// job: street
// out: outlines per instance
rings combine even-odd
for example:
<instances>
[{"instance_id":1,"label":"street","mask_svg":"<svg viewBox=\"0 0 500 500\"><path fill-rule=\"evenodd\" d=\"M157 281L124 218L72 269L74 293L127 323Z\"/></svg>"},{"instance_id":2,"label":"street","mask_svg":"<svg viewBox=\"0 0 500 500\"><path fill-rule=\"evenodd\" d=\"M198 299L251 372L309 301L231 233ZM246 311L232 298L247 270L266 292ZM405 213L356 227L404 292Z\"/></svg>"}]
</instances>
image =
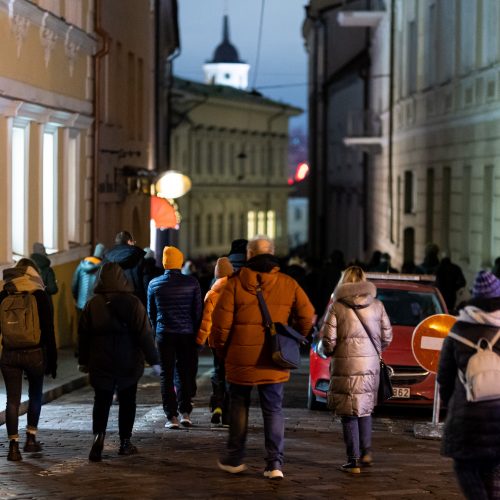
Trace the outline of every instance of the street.
<instances>
[{"instance_id":1,"label":"street","mask_svg":"<svg viewBox=\"0 0 500 500\"><path fill-rule=\"evenodd\" d=\"M219 470L216 465L218 454L224 447L227 430L210 427L210 414L207 404L210 388L208 373L211 359L206 355L200 359L199 384L193 415L193 429L164 430L165 418L160 404L159 379L149 375L144 375L139 387L137 417L132 441L139 447L139 454L131 457L118 456L117 405L112 406L102 463L89 463L88 454L92 442L91 421L93 390L86 387L65 395L43 407L39 429L39 438L44 444L43 452L36 454L23 453L23 462L6 462L7 444L4 425L0 450L0 498L122 499L199 498L323 498L346 499L385 498L405 499L436 498L442 499L461 498L456 485L450 461L439 456L439 442L413 438L411 412L385 411L374 419L374 453L375 465L358 476L348 475L336 469L345 459L340 422L327 411L310 411L306 409L307 362L294 374L286 390L286 449L285 480L274 482L262 478L264 447L261 415L254 402L251 409L248 441L247 472L234 477ZM430 420L430 412L419 411L417 421ZM24 415L20 420L20 430L26 425ZM21 430L21 444L25 440Z\"/></svg>"}]
</instances>

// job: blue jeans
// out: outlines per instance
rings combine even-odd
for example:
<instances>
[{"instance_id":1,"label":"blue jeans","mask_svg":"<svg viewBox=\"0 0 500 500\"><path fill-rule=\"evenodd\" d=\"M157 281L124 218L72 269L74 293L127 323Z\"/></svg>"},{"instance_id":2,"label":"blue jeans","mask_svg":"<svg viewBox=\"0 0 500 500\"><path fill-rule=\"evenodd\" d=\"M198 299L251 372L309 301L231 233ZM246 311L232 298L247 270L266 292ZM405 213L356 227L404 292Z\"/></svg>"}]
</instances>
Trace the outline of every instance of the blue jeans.
<instances>
[{"instance_id":1,"label":"blue jeans","mask_svg":"<svg viewBox=\"0 0 500 500\"><path fill-rule=\"evenodd\" d=\"M500 499L500 462L493 460L460 460L454 459L454 470L458 480L459 485L465 497L469 500L496 500Z\"/></svg>"},{"instance_id":2,"label":"blue jeans","mask_svg":"<svg viewBox=\"0 0 500 500\"><path fill-rule=\"evenodd\" d=\"M6 388L7 395L6 414L6 425L9 438L18 437L18 419L22 390L23 370L28 378L29 389L28 391L29 401L27 415L27 427L31 430L37 430L42 404L42 396L44 373L44 358L42 348L36 349L24 350L3 350L0 366Z\"/></svg>"},{"instance_id":3,"label":"blue jeans","mask_svg":"<svg viewBox=\"0 0 500 500\"><path fill-rule=\"evenodd\" d=\"M257 386L264 423L264 429L267 469L281 469L284 461L284 421L282 406L284 387L283 382L273 384L265 384ZM229 384L230 398L229 421L230 427L227 448L227 462L232 465L237 465L241 464L245 455L245 448L248 426L248 414L250 405L252 386L247 386L235 384Z\"/></svg>"},{"instance_id":4,"label":"blue jeans","mask_svg":"<svg viewBox=\"0 0 500 500\"><path fill-rule=\"evenodd\" d=\"M371 447L372 416L370 415L365 417L347 416L342 416L341 419L343 430L343 434L346 450L348 460L359 459L361 456L370 451Z\"/></svg>"}]
</instances>

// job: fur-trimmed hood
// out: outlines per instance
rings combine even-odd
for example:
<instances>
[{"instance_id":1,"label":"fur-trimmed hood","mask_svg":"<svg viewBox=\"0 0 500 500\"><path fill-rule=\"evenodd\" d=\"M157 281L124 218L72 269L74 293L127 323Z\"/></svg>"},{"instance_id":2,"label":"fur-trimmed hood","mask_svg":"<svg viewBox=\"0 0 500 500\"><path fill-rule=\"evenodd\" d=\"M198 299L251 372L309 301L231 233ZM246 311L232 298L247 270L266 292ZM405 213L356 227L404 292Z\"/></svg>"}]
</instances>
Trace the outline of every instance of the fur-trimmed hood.
<instances>
[{"instance_id":1,"label":"fur-trimmed hood","mask_svg":"<svg viewBox=\"0 0 500 500\"><path fill-rule=\"evenodd\" d=\"M339 301L341 300L352 307L359 308L367 307L372 304L376 296L376 288L374 284L370 282L365 281L363 282L339 284L334 291L334 300Z\"/></svg>"}]
</instances>

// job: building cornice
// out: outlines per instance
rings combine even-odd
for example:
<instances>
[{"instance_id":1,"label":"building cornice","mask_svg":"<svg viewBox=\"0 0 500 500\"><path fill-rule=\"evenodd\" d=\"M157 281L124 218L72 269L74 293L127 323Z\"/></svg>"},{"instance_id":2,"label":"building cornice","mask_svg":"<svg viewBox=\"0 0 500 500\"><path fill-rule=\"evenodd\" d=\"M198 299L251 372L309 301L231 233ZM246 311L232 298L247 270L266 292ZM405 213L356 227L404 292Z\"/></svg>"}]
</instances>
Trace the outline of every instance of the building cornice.
<instances>
[{"instance_id":1,"label":"building cornice","mask_svg":"<svg viewBox=\"0 0 500 500\"><path fill-rule=\"evenodd\" d=\"M11 29L15 32L18 43L18 50L30 24L40 29L40 34L41 40L47 50L50 50L50 46L58 39L64 42L66 52L69 57L74 57L75 52L82 51L89 55L94 55L97 49L97 40L93 35L67 22L63 19L27 0L0 0L0 12L4 12L8 14L11 25Z\"/></svg>"}]
</instances>

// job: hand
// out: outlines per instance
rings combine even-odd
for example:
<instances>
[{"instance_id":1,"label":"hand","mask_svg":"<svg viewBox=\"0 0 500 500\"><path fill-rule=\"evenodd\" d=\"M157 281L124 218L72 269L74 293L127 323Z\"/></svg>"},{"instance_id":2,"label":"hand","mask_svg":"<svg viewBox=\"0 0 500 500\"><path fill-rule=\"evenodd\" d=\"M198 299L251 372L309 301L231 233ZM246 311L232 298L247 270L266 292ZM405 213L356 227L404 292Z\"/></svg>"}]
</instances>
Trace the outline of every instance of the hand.
<instances>
[{"instance_id":1,"label":"hand","mask_svg":"<svg viewBox=\"0 0 500 500\"><path fill-rule=\"evenodd\" d=\"M161 374L161 366L158 364L154 364L156 365L152 365L152 370L154 375L156 376L160 376Z\"/></svg>"},{"instance_id":2,"label":"hand","mask_svg":"<svg viewBox=\"0 0 500 500\"><path fill-rule=\"evenodd\" d=\"M83 373L88 373L89 371L89 369L87 365L78 365L78 370Z\"/></svg>"},{"instance_id":3,"label":"hand","mask_svg":"<svg viewBox=\"0 0 500 500\"><path fill-rule=\"evenodd\" d=\"M197 351L198 353L202 352L205 346L204 344L197 344Z\"/></svg>"}]
</instances>

